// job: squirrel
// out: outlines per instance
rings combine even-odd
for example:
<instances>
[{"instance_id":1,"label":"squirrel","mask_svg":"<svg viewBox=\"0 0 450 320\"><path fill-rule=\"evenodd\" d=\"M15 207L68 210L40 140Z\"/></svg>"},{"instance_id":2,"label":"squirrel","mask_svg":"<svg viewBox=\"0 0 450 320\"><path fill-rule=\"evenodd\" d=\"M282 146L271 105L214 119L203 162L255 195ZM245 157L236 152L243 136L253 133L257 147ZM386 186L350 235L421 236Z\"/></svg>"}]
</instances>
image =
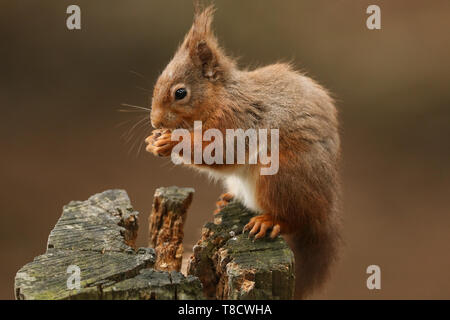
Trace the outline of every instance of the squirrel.
<instances>
[{"instance_id":1,"label":"squirrel","mask_svg":"<svg viewBox=\"0 0 450 320\"><path fill-rule=\"evenodd\" d=\"M290 64L278 63L251 70L239 69L235 60L225 54L211 28L215 7L211 5L204 8L196 7L193 24L174 56L156 82L151 101L151 124L156 129L145 141L147 145L146 150L158 156L169 157L176 142L171 139L172 130L181 128L193 133L194 121L202 121L204 129L215 128L225 133L226 129L279 128L279 171L274 175L260 175L258 170L262 164L189 164L188 166L204 171L224 182L227 190L217 203L219 209L235 198L259 214L251 219L243 230L258 239L268 235L272 238L282 235L287 237L294 253L296 278L295 297L302 299L308 296L325 282L337 257L340 244L339 189L339 172L340 142L337 113L333 100L325 89L312 79L297 71ZM204 149L209 142L203 142Z\"/></svg>"}]
</instances>

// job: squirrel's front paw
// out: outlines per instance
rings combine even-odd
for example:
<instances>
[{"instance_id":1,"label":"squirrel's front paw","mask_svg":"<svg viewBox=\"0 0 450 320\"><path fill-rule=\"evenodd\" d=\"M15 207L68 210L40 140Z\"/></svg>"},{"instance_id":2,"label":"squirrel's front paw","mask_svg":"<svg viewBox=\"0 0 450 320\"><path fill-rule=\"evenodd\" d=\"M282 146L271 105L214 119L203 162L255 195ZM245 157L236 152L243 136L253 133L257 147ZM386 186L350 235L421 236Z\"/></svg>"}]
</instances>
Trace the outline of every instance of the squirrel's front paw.
<instances>
[{"instance_id":1,"label":"squirrel's front paw","mask_svg":"<svg viewBox=\"0 0 450 320\"><path fill-rule=\"evenodd\" d=\"M270 236L272 239L278 236L281 232L281 225L275 222L272 216L268 214L257 216L250 219L249 223L244 227L243 232L250 230L249 237L255 235L255 239L263 238L266 234L267 230L272 229Z\"/></svg>"},{"instance_id":2,"label":"squirrel's front paw","mask_svg":"<svg viewBox=\"0 0 450 320\"><path fill-rule=\"evenodd\" d=\"M177 142L171 141L171 131L167 129L157 129L152 132L152 135L146 138L145 141L147 144L146 151L150 152L157 156L166 157L170 155L172 150L176 143Z\"/></svg>"}]
</instances>

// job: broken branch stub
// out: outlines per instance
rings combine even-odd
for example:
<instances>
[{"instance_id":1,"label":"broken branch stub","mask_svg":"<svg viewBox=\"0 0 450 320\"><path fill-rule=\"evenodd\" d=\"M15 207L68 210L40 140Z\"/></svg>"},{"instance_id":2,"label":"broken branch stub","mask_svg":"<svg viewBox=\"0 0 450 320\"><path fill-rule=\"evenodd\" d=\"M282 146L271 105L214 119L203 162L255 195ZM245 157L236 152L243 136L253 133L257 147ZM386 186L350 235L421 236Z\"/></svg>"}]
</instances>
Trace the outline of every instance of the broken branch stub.
<instances>
[{"instance_id":1,"label":"broken branch stub","mask_svg":"<svg viewBox=\"0 0 450 320\"><path fill-rule=\"evenodd\" d=\"M187 211L193 199L194 189L190 188L180 188L173 186L158 188L155 193L152 210L149 220L149 232L150 236L149 243L149 247L153 247L156 252L156 256L155 269L166 271L180 271L182 262L183 249L184 225L186 219Z\"/></svg>"}]
</instances>

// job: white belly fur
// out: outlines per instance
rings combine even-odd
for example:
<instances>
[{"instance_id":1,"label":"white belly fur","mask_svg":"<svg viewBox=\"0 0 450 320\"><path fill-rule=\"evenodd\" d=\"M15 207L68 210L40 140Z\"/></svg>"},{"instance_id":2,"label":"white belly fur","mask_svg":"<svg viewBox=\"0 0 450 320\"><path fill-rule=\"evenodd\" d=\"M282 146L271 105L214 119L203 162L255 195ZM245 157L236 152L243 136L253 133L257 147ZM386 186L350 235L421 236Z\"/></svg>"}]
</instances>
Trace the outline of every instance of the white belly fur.
<instances>
[{"instance_id":1,"label":"white belly fur","mask_svg":"<svg viewBox=\"0 0 450 320\"><path fill-rule=\"evenodd\" d=\"M239 168L233 168L233 170L219 171L211 169L203 168L197 168L201 170L199 171L207 172L211 178L215 180L219 180L223 182L227 192L231 193L236 199L240 201L248 208L257 212L261 212L261 210L257 203L256 198L256 182L254 178L249 171L247 166L243 166Z\"/></svg>"}]
</instances>

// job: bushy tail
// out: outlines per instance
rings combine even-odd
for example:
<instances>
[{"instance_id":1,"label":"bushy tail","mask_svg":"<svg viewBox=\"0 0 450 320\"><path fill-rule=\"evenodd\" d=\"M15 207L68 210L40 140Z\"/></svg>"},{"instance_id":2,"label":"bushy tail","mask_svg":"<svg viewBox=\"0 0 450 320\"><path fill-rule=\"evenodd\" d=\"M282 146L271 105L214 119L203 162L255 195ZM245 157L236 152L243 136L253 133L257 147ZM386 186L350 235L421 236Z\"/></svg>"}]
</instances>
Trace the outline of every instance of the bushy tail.
<instances>
[{"instance_id":1,"label":"bushy tail","mask_svg":"<svg viewBox=\"0 0 450 320\"><path fill-rule=\"evenodd\" d=\"M309 296L314 290L318 289L322 286L329 276L331 267L337 259L340 242L339 229L338 225L331 225L317 234L299 234L293 235L288 239L295 256L295 274L296 278L295 291L295 299L303 299Z\"/></svg>"}]
</instances>

